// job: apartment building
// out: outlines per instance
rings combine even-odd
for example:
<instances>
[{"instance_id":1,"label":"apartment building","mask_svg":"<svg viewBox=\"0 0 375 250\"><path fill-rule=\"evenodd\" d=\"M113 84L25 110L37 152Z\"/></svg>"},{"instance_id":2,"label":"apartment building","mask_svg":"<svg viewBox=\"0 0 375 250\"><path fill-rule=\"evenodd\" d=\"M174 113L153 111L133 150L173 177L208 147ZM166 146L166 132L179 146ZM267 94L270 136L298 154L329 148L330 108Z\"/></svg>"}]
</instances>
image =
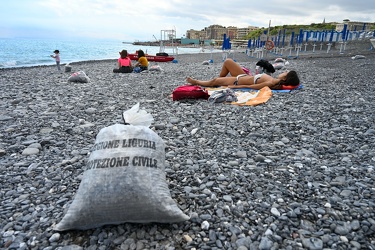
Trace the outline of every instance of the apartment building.
<instances>
[{"instance_id":1,"label":"apartment building","mask_svg":"<svg viewBox=\"0 0 375 250\"><path fill-rule=\"evenodd\" d=\"M230 26L226 27L219 25L215 24L204 28L205 29L199 30L195 30L191 29L186 32L186 38L190 39L209 40L219 40L223 39L223 35L225 34L232 39L241 39L245 37L251 31L258 29L258 27L253 26L249 26L245 28L238 28L234 26Z\"/></svg>"}]
</instances>

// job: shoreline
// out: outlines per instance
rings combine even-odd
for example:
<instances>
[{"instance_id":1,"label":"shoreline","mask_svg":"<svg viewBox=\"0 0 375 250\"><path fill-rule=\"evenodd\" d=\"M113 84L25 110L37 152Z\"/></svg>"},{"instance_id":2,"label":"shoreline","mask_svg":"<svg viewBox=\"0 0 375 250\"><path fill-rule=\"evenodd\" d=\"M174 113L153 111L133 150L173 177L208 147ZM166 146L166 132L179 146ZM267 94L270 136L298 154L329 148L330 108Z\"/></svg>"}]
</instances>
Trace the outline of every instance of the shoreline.
<instances>
[{"instance_id":1,"label":"shoreline","mask_svg":"<svg viewBox=\"0 0 375 250\"><path fill-rule=\"evenodd\" d=\"M316 49L314 53L312 50L303 51L304 46L302 46L301 50L298 54L298 58L316 58L333 57L331 58L340 57L360 55L370 55L374 53L374 49L370 50L367 48L370 48L371 44L370 40L360 40L348 42L344 51L340 54L341 44L339 43L333 43L331 49L327 54L327 45L325 44L322 50ZM177 58L181 57L184 58L194 55L208 55L206 60L210 60L210 54L215 55L215 60L222 58L222 53L229 53L230 57L238 55L242 60L247 61L243 56L245 53L246 49L239 49L241 50L231 49L231 53L227 51L217 52L193 53L173 55ZM297 59L296 56L297 53L295 49L292 49L292 54L290 58L286 49L282 55L273 53L266 51L264 53L264 59L272 61L276 58L281 57L287 59ZM77 64L95 62L108 62L117 60L117 58L112 59L108 59L88 60L76 61L68 63L61 64L61 68L68 64L70 65ZM0 68L0 70L9 69L14 69L36 67L52 67L57 65L51 62L51 64L45 65L18 66L14 67L4 67ZM260 57L253 57L244 55L250 60L254 59L260 59ZM310 46L313 43L309 42Z\"/></svg>"},{"instance_id":2,"label":"shoreline","mask_svg":"<svg viewBox=\"0 0 375 250\"><path fill-rule=\"evenodd\" d=\"M310 53L306 54L300 53L298 57L294 55L290 57L270 53L266 57L262 58L268 60L271 62L275 59L280 57L289 60L307 59L318 58L334 58L351 57L357 55L371 56L375 54L373 51L362 51L362 53L358 53L352 52L339 54L336 50L335 53L328 53L324 52L318 53ZM112 63L116 64L117 59L100 59L96 60L89 60L77 61L69 63L60 64L61 68L62 68L61 72L67 73L62 69L67 65L72 65L72 66L85 64L106 63ZM42 65L24 66L12 67L0 68L0 71L12 70L32 68L51 68L56 67L56 64L52 64L50 65ZM254 56L247 56L243 51L234 55L237 62L255 61L262 59ZM179 58L187 59L195 55L203 59L203 61L208 61L211 59L208 53L200 53L196 54L180 54L176 57ZM214 63L218 61L222 62L222 56L223 52L212 53L215 57ZM148 62L153 65L168 63L172 64L174 62ZM228 58L233 58L233 54L229 54ZM183 61L178 60L178 64Z\"/></svg>"}]
</instances>

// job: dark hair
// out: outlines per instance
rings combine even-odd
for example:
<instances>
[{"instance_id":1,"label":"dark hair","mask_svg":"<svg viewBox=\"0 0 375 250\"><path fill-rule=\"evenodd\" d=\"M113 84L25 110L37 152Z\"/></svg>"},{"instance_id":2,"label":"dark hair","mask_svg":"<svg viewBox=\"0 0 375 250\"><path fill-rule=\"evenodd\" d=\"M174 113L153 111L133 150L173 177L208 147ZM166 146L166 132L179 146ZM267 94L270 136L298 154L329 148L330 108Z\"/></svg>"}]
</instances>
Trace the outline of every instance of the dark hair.
<instances>
[{"instance_id":1,"label":"dark hair","mask_svg":"<svg viewBox=\"0 0 375 250\"><path fill-rule=\"evenodd\" d=\"M138 51L137 55L138 53L138 58L143 57L145 56L145 52L144 54L143 50L138 50Z\"/></svg>"},{"instance_id":2,"label":"dark hair","mask_svg":"<svg viewBox=\"0 0 375 250\"><path fill-rule=\"evenodd\" d=\"M300 84L300 80L297 74L297 72L292 70L288 72L285 79L284 80L280 80L279 83L274 86L273 89L282 89L282 86L298 86Z\"/></svg>"},{"instance_id":3,"label":"dark hair","mask_svg":"<svg viewBox=\"0 0 375 250\"><path fill-rule=\"evenodd\" d=\"M54 53L59 53L59 50L55 50Z\"/></svg>"},{"instance_id":4,"label":"dark hair","mask_svg":"<svg viewBox=\"0 0 375 250\"><path fill-rule=\"evenodd\" d=\"M122 59L126 58L128 55L127 50L122 50L120 53Z\"/></svg>"}]
</instances>

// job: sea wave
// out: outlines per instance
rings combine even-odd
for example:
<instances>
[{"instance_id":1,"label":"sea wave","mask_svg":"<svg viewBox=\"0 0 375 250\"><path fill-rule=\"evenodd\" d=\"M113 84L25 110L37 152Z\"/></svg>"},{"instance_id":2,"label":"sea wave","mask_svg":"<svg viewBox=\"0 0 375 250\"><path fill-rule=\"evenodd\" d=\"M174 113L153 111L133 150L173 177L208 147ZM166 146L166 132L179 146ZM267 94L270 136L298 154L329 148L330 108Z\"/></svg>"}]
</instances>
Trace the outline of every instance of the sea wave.
<instances>
[{"instance_id":1,"label":"sea wave","mask_svg":"<svg viewBox=\"0 0 375 250\"><path fill-rule=\"evenodd\" d=\"M5 68L22 67L27 67L45 65L51 65L55 64L55 62L50 60L45 60L41 59L43 60L28 60L24 61L12 60L1 62L0 63L0 68Z\"/></svg>"},{"instance_id":2,"label":"sea wave","mask_svg":"<svg viewBox=\"0 0 375 250\"><path fill-rule=\"evenodd\" d=\"M17 61L15 60L10 60L12 61L8 61L0 63L0 67L13 67L17 66Z\"/></svg>"}]
</instances>

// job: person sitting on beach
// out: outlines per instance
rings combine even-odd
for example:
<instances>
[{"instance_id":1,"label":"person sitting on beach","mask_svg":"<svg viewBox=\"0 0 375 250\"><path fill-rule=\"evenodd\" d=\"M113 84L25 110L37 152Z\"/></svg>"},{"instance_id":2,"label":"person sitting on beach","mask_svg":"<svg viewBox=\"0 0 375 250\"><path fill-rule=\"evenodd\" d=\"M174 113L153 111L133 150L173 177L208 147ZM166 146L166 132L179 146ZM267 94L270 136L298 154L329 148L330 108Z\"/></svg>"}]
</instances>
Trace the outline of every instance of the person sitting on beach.
<instances>
[{"instance_id":1,"label":"person sitting on beach","mask_svg":"<svg viewBox=\"0 0 375 250\"><path fill-rule=\"evenodd\" d=\"M202 86L207 87L226 86L230 88L249 88L258 90L262 88L267 86L272 89L283 89L283 86L287 86L291 88L298 86L300 83L299 77L295 71L290 71L282 73L277 78L273 78L273 77L264 73L251 76L245 73L239 64L238 64L231 59L226 59L223 64L219 77L214 78L206 81L202 80L197 80L193 78L189 77L186 79L189 84ZM230 74L230 76L226 75Z\"/></svg>"},{"instance_id":2,"label":"person sitting on beach","mask_svg":"<svg viewBox=\"0 0 375 250\"><path fill-rule=\"evenodd\" d=\"M138 61L135 65L135 66L140 68L140 71L147 70L148 70L148 66L149 64L148 60L145 56L145 52L144 54L143 50L138 50L137 53L138 57Z\"/></svg>"},{"instance_id":3,"label":"person sitting on beach","mask_svg":"<svg viewBox=\"0 0 375 250\"><path fill-rule=\"evenodd\" d=\"M114 73L131 73L133 70L132 63L131 65L131 60L128 56L127 50L122 50L120 53L119 51L120 57L118 60L118 68L113 70Z\"/></svg>"}]
</instances>

